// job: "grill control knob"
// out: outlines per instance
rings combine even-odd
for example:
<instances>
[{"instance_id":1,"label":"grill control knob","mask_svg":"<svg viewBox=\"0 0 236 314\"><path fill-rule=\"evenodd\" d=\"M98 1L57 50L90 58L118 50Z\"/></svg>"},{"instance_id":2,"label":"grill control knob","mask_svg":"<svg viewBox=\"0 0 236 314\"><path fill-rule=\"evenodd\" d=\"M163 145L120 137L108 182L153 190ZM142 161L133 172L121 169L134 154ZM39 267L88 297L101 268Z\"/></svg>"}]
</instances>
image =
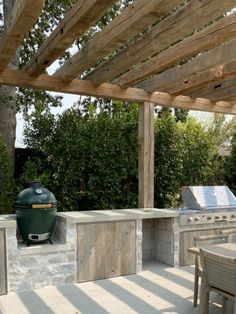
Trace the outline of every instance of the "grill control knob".
<instances>
[{"instance_id":1,"label":"grill control knob","mask_svg":"<svg viewBox=\"0 0 236 314\"><path fill-rule=\"evenodd\" d=\"M194 221L199 221L201 219L198 217L199 216L195 217Z\"/></svg>"},{"instance_id":2,"label":"grill control knob","mask_svg":"<svg viewBox=\"0 0 236 314\"><path fill-rule=\"evenodd\" d=\"M231 216L232 219L236 218L236 216L235 215L231 215Z\"/></svg>"},{"instance_id":3,"label":"grill control knob","mask_svg":"<svg viewBox=\"0 0 236 314\"><path fill-rule=\"evenodd\" d=\"M227 219L227 216L225 215L221 217L223 218L221 219Z\"/></svg>"},{"instance_id":4,"label":"grill control knob","mask_svg":"<svg viewBox=\"0 0 236 314\"><path fill-rule=\"evenodd\" d=\"M188 220L188 222L193 222L193 217L189 217Z\"/></svg>"},{"instance_id":5,"label":"grill control knob","mask_svg":"<svg viewBox=\"0 0 236 314\"><path fill-rule=\"evenodd\" d=\"M220 218L219 216L215 216L216 221L217 219L221 219Z\"/></svg>"},{"instance_id":6,"label":"grill control knob","mask_svg":"<svg viewBox=\"0 0 236 314\"><path fill-rule=\"evenodd\" d=\"M212 218L213 217L209 216L208 215L207 220L212 220Z\"/></svg>"}]
</instances>

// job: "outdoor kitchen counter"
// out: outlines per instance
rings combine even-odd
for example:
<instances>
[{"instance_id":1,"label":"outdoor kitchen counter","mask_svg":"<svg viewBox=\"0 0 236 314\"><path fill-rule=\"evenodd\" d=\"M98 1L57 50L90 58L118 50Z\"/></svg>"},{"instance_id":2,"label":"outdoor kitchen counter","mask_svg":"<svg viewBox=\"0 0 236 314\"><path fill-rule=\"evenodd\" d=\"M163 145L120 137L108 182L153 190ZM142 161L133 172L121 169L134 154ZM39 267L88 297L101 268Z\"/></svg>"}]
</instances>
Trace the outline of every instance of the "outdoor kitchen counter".
<instances>
[{"instance_id":1,"label":"outdoor kitchen counter","mask_svg":"<svg viewBox=\"0 0 236 314\"><path fill-rule=\"evenodd\" d=\"M0 228L10 228L15 227L16 229L16 220L15 215L0 215Z\"/></svg>"},{"instance_id":2,"label":"outdoor kitchen counter","mask_svg":"<svg viewBox=\"0 0 236 314\"><path fill-rule=\"evenodd\" d=\"M136 220L145 219L174 218L179 216L179 212L177 211L166 209L162 209L152 208L151 210L149 209L134 209L109 210L86 211L62 212L58 213L57 216L66 219L67 222L71 224L76 223L76 224L102 222L115 221L119 221Z\"/></svg>"}]
</instances>

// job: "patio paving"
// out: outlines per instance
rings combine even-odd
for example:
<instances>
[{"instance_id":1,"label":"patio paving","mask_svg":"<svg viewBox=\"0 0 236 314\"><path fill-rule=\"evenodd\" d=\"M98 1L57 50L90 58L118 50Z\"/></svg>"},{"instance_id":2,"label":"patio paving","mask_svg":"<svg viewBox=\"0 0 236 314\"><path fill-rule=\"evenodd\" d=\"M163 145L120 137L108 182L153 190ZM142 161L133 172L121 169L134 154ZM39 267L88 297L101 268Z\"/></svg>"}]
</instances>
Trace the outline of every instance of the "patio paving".
<instances>
[{"instance_id":1,"label":"patio paving","mask_svg":"<svg viewBox=\"0 0 236 314\"><path fill-rule=\"evenodd\" d=\"M53 287L42 288L37 290L17 293L11 293L4 296L0 296L0 313L9 314L26 314L30 313L37 314L131 314L135 313L146 314L159 313L197 314L197 308L193 308L192 304L193 298L193 279L194 267L190 266L178 268L173 268L166 265L154 262L144 264L142 272L138 274L115 278L90 282ZM210 313L215 314L221 313L220 300L219 296L213 295L213 301L210 306ZM228 301L228 313L233 313L233 304Z\"/></svg>"}]
</instances>

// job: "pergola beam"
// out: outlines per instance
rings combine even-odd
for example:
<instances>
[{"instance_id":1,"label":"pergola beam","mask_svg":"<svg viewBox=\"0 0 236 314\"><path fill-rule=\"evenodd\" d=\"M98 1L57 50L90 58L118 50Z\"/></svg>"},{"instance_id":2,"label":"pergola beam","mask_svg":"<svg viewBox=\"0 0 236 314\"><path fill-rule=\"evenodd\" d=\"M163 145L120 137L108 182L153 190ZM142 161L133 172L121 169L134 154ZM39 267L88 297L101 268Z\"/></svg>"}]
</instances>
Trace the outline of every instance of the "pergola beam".
<instances>
[{"instance_id":1,"label":"pergola beam","mask_svg":"<svg viewBox=\"0 0 236 314\"><path fill-rule=\"evenodd\" d=\"M164 15L170 11L182 1L178 0L170 1L172 0L137 0L126 8L120 15L115 18L99 33L87 43L83 47L79 52L78 52L57 71L55 75L60 77L69 81L77 77L85 70L89 68L104 57L116 49L125 44L125 42L137 34L143 31L147 26L151 25Z\"/></svg>"},{"instance_id":2,"label":"pergola beam","mask_svg":"<svg viewBox=\"0 0 236 314\"><path fill-rule=\"evenodd\" d=\"M212 68L225 63L226 60L236 59L236 38L230 41L207 52L203 54L196 57L187 63L177 67L172 68L163 72L162 73L144 81L136 85L140 88L143 88L149 92L153 92L156 90L160 90L164 92L172 93L177 93L177 89L181 94L182 91L183 82L186 82L186 92L187 90L187 86L191 81L195 80L197 85L197 77L196 79L193 77L199 75L199 77L203 78L205 73L205 77L207 80L207 70L211 78L208 82L213 81L214 71L208 69ZM178 84L182 86L178 88Z\"/></svg>"},{"instance_id":3,"label":"pergola beam","mask_svg":"<svg viewBox=\"0 0 236 314\"><path fill-rule=\"evenodd\" d=\"M0 38L0 71L3 71L7 66L11 60L15 55L18 48L23 40L24 37L28 32L32 26L36 21L43 8L45 0L16 0L12 9L11 14L5 24L3 33Z\"/></svg>"},{"instance_id":4,"label":"pergola beam","mask_svg":"<svg viewBox=\"0 0 236 314\"><path fill-rule=\"evenodd\" d=\"M172 46L166 50L145 62L139 66L119 77L112 82L121 86L126 87L133 85L139 81L144 79L163 70L168 67L186 58L193 56L198 53L206 50L211 49L222 43L232 39L236 36L236 12L225 17L219 21L209 26L194 34L180 42Z\"/></svg>"},{"instance_id":5,"label":"pergola beam","mask_svg":"<svg viewBox=\"0 0 236 314\"><path fill-rule=\"evenodd\" d=\"M77 4L73 6L49 37L45 41L40 47L37 53L33 57L27 64L25 68L29 74L33 76L37 76L44 72L48 66L52 64L66 49L70 47L75 40L80 36L102 16L106 11L116 0L80 0Z\"/></svg>"},{"instance_id":6,"label":"pergola beam","mask_svg":"<svg viewBox=\"0 0 236 314\"><path fill-rule=\"evenodd\" d=\"M181 39L196 29L202 27L208 23L221 15L228 10L232 9L235 5L235 1L229 0L231 1L214 0L216 1L208 0L204 0L200 1L192 1L169 16L143 35L140 39L118 53L112 58L89 73L84 79L92 80L98 85L102 83L107 82L128 70L134 65L143 61L149 57L154 55Z\"/></svg>"},{"instance_id":7,"label":"pergola beam","mask_svg":"<svg viewBox=\"0 0 236 314\"><path fill-rule=\"evenodd\" d=\"M96 86L93 82L89 81L76 79L69 83L59 78L43 74L38 77L32 77L25 72L16 70L6 69L0 74L0 85L6 85L23 87L64 93L100 97L112 99L117 99L127 101L131 101L140 103L145 102L149 102L158 104L162 106L174 107L183 109L205 111L232 114L236 114L236 106L232 106L230 103L222 101L218 102L213 102L207 99L199 98L194 99L187 96L172 96L166 93L157 92L150 94L144 90L136 88L122 88L116 85L105 83L100 86Z\"/></svg>"},{"instance_id":8,"label":"pergola beam","mask_svg":"<svg viewBox=\"0 0 236 314\"><path fill-rule=\"evenodd\" d=\"M154 104L147 102L139 105L139 134L138 138L139 148L139 208L143 208L147 211L154 207Z\"/></svg>"}]
</instances>

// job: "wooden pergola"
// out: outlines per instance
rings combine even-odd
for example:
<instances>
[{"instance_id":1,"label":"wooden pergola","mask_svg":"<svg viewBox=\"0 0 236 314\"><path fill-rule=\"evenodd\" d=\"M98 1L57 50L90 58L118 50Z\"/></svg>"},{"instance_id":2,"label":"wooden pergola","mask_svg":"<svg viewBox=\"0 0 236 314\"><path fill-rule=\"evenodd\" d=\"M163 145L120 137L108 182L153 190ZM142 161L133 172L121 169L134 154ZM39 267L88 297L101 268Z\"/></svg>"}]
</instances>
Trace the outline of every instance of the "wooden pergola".
<instances>
[{"instance_id":1,"label":"wooden pergola","mask_svg":"<svg viewBox=\"0 0 236 314\"><path fill-rule=\"evenodd\" d=\"M45 0L16 0L11 15L7 22L0 43L0 84L25 87L50 91L139 102L140 106L139 123L139 207L153 208L153 180L154 156L153 126L154 104L179 108L230 114L236 114L236 14L232 10L236 5L235 0L189 0L186 5L180 0L136 0L131 4L107 26L90 40L52 75L45 74L48 67L78 38L103 16L108 8L114 4L115 0L81 0L76 3L45 41L23 69L13 70L8 66L21 43L43 9ZM106 59L96 67L99 61Z\"/></svg>"}]
</instances>

